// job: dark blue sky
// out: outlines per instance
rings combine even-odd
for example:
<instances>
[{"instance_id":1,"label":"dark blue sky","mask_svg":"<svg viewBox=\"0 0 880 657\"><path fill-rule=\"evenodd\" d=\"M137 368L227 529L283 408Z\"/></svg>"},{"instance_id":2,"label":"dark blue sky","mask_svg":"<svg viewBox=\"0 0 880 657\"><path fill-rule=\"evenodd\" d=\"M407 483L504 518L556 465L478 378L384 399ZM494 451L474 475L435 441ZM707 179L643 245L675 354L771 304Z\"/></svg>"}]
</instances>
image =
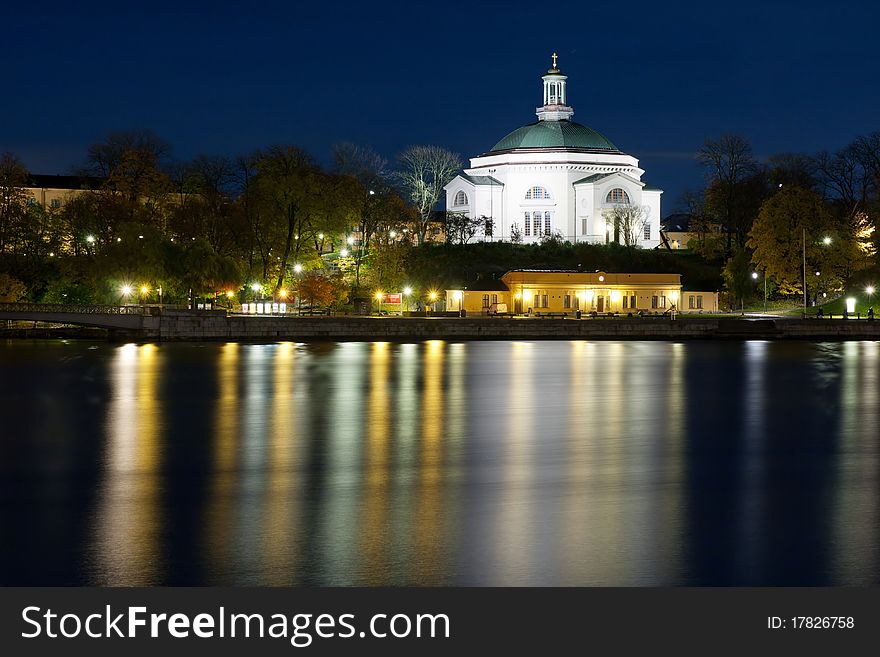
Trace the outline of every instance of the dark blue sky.
<instances>
[{"instance_id":1,"label":"dark blue sky","mask_svg":"<svg viewBox=\"0 0 880 657\"><path fill-rule=\"evenodd\" d=\"M5 66L0 104L0 151L16 151L34 173L65 173L82 162L87 146L114 130L148 127L173 144L175 156L182 159L201 153L240 153L275 143L295 143L326 161L333 142L348 141L371 146L390 159L408 145L433 143L458 151L464 158L484 152L509 131L532 121L541 97L540 78L554 49L569 80L569 98L577 120L603 133L623 150L641 159L647 183L664 189L664 215L673 210L683 189L700 186L702 176L692 156L705 138L731 131L749 137L759 158L783 151L804 152L840 148L857 135L880 130L878 3L750 2L712 5L707 2L378 2L116 2L6 3L0 8Z\"/></svg>"}]
</instances>

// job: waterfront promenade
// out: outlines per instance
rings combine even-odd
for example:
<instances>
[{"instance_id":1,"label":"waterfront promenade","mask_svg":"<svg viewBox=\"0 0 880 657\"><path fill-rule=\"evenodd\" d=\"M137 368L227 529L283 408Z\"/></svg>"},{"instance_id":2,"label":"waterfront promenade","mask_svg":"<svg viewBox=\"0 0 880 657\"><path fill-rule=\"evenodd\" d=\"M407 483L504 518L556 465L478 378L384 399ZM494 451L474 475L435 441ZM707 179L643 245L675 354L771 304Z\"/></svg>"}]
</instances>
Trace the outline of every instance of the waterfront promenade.
<instances>
[{"instance_id":1,"label":"waterfront promenade","mask_svg":"<svg viewBox=\"0 0 880 657\"><path fill-rule=\"evenodd\" d=\"M643 317L582 318L468 317L262 316L228 314L223 311L180 311L147 307L122 313L110 307L92 308L41 308L34 304L12 308L12 304L0 305L0 320L46 322L104 329L111 340L156 341L194 341L213 340L236 341L379 340L402 341L433 339L647 339L670 340L701 339L806 339L811 340L880 339L880 321L861 319L825 319L725 317L713 316ZM28 329L6 334L12 336L28 336Z\"/></svg>"}]
</instances>

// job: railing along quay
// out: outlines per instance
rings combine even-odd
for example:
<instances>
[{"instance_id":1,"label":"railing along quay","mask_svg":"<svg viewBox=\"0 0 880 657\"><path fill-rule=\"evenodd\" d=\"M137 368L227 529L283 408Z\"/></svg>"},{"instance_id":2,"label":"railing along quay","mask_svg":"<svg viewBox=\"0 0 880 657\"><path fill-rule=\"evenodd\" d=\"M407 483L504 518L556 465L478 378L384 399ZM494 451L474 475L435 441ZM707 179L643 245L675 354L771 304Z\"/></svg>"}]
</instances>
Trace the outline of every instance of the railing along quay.
<instances>
[{"instance_id":1,"label":"railing along quay","mask_svg":"<svg viewBox=\"0 0 880 657\"><path fill-rule=\"evenodd\" d=\"M94 314L135 315L150 315L157 314L156 309L146 306L128 305L74 304L52 304L21 302L0 303L0 313L61 313Z\"/></svg>"}]
</instances>

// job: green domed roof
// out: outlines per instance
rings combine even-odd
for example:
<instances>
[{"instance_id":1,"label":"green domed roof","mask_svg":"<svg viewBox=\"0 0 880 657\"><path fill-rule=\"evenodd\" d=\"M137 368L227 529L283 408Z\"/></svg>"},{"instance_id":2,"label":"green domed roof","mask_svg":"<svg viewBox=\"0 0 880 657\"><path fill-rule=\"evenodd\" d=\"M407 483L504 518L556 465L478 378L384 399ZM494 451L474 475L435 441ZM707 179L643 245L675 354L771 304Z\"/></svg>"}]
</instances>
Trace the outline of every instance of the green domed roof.
<instances>
[{"instance_id":1,"label":"green domed roof","mask_svg":"<svg viewBox=\"0 0 880 657\"><path fill-rule=\"evenodd\" d=\"M495 144L490 152L504 151L513 149L546 148L574 148L620 152L606 137L589 127L567 120L559 121L540 121L522 127L512 132Z\"/></svg>"}]
</instances>

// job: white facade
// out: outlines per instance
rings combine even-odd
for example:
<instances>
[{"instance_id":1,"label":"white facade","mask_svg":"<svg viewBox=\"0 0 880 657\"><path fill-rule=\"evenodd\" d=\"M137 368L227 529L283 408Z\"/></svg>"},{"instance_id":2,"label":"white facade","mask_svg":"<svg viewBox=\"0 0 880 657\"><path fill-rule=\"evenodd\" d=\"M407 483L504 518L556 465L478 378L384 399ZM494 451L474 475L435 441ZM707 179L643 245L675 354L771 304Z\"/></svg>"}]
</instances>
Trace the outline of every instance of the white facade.
<instances>
[{"instance_id":1,"label":"white facade","mask_svg":"<svg viewBox=\"0 0 880 657\"><path fill-rule=\"evenodd\" d=\"M535 243L552 235L571 242L604 243L615 240L614 226L606 223L606 212L621 204L641 206L641 216L637 244L643 248L655 248L660 242L661 190L647 188L641 180L643 173L637 159L618 150L600 134L570 121L574 111L566 105L565 77L557 68L553 66L543 78L544 105L536 110L540 121L510 134L487 153L470 159L470 166L446 186L446 210L491 220L491 235L480 234L476 239L510 241L517 232L524 243ZM623 242L618 230L617 240Z\"/></svg>"}]
</instances>

